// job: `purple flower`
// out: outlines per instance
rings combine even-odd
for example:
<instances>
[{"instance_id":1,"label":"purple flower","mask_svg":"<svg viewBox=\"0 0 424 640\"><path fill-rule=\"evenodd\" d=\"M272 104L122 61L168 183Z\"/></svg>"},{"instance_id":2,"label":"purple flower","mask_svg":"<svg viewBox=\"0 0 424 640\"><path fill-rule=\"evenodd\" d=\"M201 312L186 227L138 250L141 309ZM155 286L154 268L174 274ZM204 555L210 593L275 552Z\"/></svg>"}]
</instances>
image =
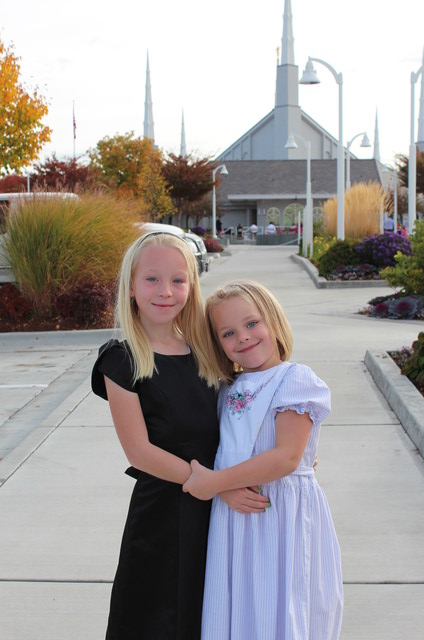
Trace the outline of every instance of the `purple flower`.
<instances>
[{"instance_id":1,"label":"purple flower","mask_svg":"<svg viewBox=\"0 0 424 640\"><path fill-rule=\"evenodd\" d=\"M375 315L379 316L380 317L387 317L389 310L389 309L388 305L384 302L379 302L374 308Z\"/></svg>"}]
</instances>

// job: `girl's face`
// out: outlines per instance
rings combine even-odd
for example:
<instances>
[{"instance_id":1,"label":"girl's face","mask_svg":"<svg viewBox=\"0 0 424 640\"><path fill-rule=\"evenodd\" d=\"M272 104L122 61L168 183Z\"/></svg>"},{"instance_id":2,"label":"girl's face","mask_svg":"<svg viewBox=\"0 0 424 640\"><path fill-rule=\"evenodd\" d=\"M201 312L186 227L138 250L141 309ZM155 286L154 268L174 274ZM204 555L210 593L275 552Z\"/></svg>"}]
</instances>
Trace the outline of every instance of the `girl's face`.
<instances>
[{"instance_id":1,"label":"girl's face","mask_svg":"<svg viewBox=\"0 0 424 640\"><path fill-rule=\"evenodd\" d=\"M130 292L137 302L141 323L146 330L153 329L159 325L172 324L178 314L186 304L190 291L190 284L189 273L186 261L182 253L177 248L162 246L148 246L142 249L133 275Z\"/></svg>"},{"instance_id":2,"label":"girl's face","mask_svg":"<svg viewBox=\"0 0 424 640\"><path fill-rule=\"evenodd\" d=\"M262 371L278 365L281 361L276 341L271 335L256 305L240 296L235 296L227 299L216 306L211 312L211 318L221 345L227 357L233 362L237 363L247 372Z\"/></svg>"}]
</instances>

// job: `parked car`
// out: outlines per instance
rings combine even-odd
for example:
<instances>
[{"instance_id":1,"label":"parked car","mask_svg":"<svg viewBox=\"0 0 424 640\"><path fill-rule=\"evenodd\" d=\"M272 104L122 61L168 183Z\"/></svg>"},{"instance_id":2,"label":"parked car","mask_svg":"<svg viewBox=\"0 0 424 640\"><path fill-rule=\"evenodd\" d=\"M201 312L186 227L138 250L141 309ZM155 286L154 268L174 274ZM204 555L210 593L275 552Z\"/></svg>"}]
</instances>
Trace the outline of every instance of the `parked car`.
<instances>
[{"instance_id":1,"label":"parked car","mask_svg":"<svg viewBox=\"0 0 424 640\"><path fill-rule=\"evenodd\" d=\"M20 204L26 201L37 198L38 199L51 199L55 198L72 199L77 199L78 197L76 194L68 192L46 192L38 191L36 192L1 193L0 194L0 233L2 233L2 227L6 216L7 210L12 210Z\"/></svg>"},{"instance_id":2,"label":"parked car","mask_svg":"<svg viewBox=\"0 0 424 640\"><path fill-rule=\"evenodd\" d=\"M142 233L171 233L181 238L185 241L196 258L199 275L208 271L209 261L206 248L202 238L193 233L189 233L174 225L163 224L159 223L143 223L140 227Z\"/></svg>"}]
</instances>

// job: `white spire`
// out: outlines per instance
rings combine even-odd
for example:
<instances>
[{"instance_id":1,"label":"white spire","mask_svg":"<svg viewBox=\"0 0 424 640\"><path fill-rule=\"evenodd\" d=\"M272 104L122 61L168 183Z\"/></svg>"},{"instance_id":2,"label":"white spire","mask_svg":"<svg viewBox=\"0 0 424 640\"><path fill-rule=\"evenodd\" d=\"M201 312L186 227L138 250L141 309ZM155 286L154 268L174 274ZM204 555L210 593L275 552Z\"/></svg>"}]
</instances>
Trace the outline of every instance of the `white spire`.
<instances>
[{"instance_id":1,"label":"white spire","mask_svg":"<svg viewBox=\"0 0 424 640\"><path fill-rule=\"evenodd\" d=\"M184 110L182 110L181 134L180 153L180 154L184 159L186 156L186 148L185 133L184 114Z\"/></svg>"},{"instance_id":2,"label":"white spire","mask_svg":"<svg viewBox=\"0 0 424 640\"><path fill-rule=\"evenodd\" d=\"M374 140L374 153L373 158L379 162L380 160L379 138L378 121L378 117L377 108L376 111L375 125Z\"/></svg>"},{"instance_id":3,"label":"white spire","mask_svg":"<svg viewBox=\"0 0 424 640\"><path fill-rule=\"evenodd\" d=\"M423 50L423 62L422 60L423 67L423 71L421 75L421 87L420 100L419 113L418 124L417 145L420 152L424 151L424 48Z\"/></svg>"},{"instance_id":4,"label":"white spire","mask_svg":"<svg viewBox=\"0 0 424 640\"><path fill-rule=\"evenodd\" d=\"M283 21L282 51L281 56L281 65L286 65L288 64L295 65L294 56L294 43L292 19L291 0L285 0L284 16Z\"/></svg>"},{"instance_id":5,"label":"white spire","mask_svg":"<svg viewBox=\"0 0 424 640\"><path fill-rule=\"evenodd\" d=\"M154 133L153 110L150 80L149 58L149 54L147 50L146 80L145 89L145 101L144 124L144 137L150 138L154 143Z\"/></svg>"}]
</instances>

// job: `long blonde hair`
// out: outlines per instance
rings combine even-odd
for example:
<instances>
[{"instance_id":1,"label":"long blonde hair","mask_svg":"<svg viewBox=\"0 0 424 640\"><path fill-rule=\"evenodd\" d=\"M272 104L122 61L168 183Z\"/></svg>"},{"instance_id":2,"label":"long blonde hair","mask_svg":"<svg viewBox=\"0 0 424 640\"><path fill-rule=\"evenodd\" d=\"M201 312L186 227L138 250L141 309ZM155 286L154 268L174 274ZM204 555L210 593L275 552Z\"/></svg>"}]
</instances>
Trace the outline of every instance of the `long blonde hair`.
<instances>
[{"instance_id":1,"label":"long blonde hair","mask_svg":"<svg viewBox=\"0 0 424 640\"><path fill-rule=\"evenodd\" d=\"M121 328L134 360L134 367L133 377L134 381L146 377L152 377L155 367L153 350L149 339L139 318L137 305L132 299L130 294L133 276L141 253L148 246L163 246L179 250L185 259L189 276L190 290L186 304L174 320L174 328L188 343L197 362L200 376L204 378L210 386L217 386L218 381L215 369L210 364L209 355L212 349L210 338L206 329L202 299L195 257L184 240L170 233L148 233L137 239L128 249L123 259L119 279L118 297L115 314L116 325Z\"/></svg>"},{"instance_id":2,"label":"long blonde hair","mask_svg":"<svg viewBox=\"0 0 424 640\"><path fill-rule=\"evenodd\" d=\"M258 309L270 333L275 339L281 361L289 360L291 354L293 341L291 328L280 304L272 293L260 283L248 280L241 280L229 283L218 289L207 298L205 307L206 323L213 347L215 359L215 364L218 368L220 378L227 382L232 382L236 373L242 370L240 366L230 360L226 355L221 345L212 320L212 311L225 300L238 296L255 305Z\"/></svg>"}]
</instances>

